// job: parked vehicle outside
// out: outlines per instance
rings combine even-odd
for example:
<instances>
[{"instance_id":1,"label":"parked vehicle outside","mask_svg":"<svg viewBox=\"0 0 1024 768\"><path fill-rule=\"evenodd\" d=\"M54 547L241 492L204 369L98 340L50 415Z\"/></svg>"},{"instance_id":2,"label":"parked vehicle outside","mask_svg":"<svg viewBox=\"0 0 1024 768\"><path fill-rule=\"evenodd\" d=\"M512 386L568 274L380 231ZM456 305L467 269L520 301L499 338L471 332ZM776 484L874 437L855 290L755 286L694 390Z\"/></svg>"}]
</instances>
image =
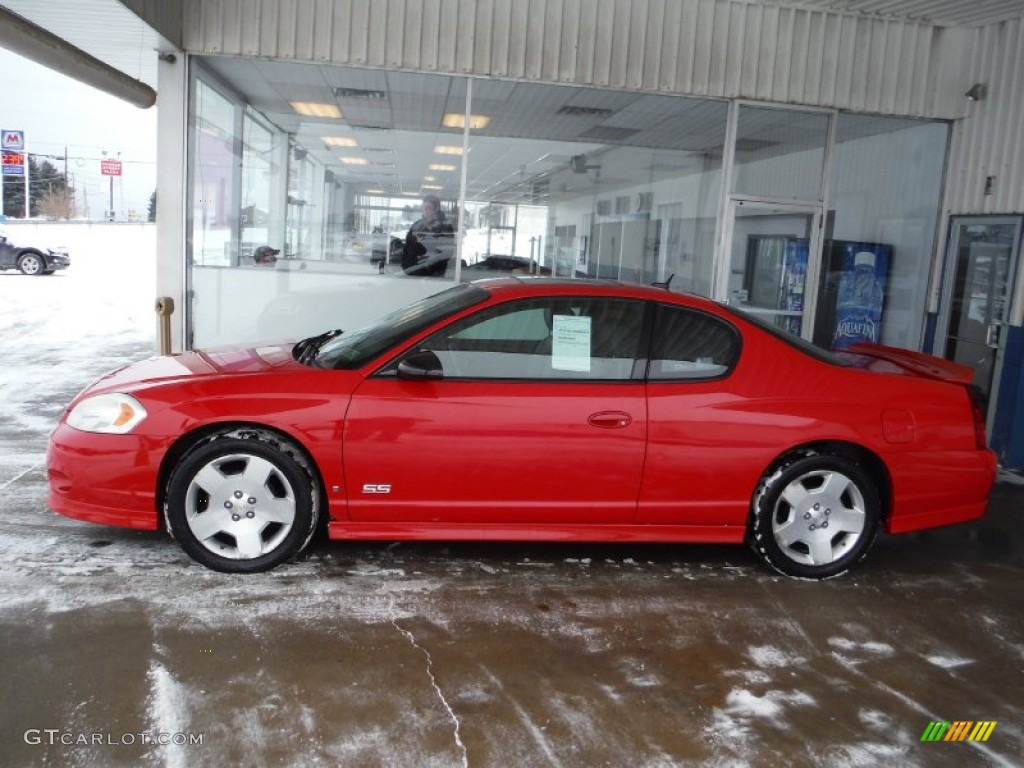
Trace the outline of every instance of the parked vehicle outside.
<instances>
[{"instance_id":1,"label":"parked vehicle outside","mask_svg":"<svg viewBox=\"0 0 1024 768\"><path fill-rule=\"evenodd\" d=\"M17 243L6 228L0 228L0 270L11 270L16 269L27 275L52 275L56 270L66 269L70 264L70 257L66 248L62 247L50 248L24 242Z\"/></svg>"}]
</instances>

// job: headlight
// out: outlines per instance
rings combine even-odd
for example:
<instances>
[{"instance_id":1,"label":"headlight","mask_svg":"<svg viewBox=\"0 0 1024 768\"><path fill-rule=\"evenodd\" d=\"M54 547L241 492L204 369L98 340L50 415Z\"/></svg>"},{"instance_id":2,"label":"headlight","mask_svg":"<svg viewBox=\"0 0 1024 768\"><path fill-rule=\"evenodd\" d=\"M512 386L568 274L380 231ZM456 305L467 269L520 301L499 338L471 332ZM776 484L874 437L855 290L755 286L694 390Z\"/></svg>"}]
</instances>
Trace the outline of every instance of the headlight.
<instances>
[{"instance_id":1,"label":"headlight","mask_svg":"<svg viewBox=\"0 0 1024 768\"><path fill-rule=\"evenodd\" d=\"M87 398L78 403L67 416L67 424L76 429L88 432L115 434L127 434L148 415L142 405L132 396L120 393L110 393Z\"/></svg>"}]
</instances>

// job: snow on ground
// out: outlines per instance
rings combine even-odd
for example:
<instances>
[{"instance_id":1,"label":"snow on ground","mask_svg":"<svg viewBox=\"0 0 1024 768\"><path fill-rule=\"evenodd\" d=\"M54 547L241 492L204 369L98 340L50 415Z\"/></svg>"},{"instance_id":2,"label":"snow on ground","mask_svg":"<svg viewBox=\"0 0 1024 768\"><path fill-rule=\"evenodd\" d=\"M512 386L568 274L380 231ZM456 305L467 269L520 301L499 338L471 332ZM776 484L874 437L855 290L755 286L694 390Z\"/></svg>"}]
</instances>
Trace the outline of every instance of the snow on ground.
<instances>
[{"instance_id":1,"label":"snow on ground","mask_svg":"<svg viewBox=\"0 0 1024 768\"><path fill-rule=\"evenodd\" d=\"M247 577L214 573L192 564L165 534L105 528L58 517L45 508L45 439L68 399L106 370L154 354L154 228L114 226L60 229L74 260L69 272L36 279L0 272L0 686L12 693L0 701L0 744L11 765L433 765L842 766L970 764L1011 765L1024 758L1019 580L1024 570L1006 536L937 534L926 540L887 539L855 574L821 585L786 580L760 567L742 547L317 543L306 558L270 573ZM31 727L93 732L185 732L205 734L203 745L109 745L81 748L27 744L23 735ZM930 719L999 719L993 738L985 745L922 745L918 739Z\"/></svg>"}]
</instances>

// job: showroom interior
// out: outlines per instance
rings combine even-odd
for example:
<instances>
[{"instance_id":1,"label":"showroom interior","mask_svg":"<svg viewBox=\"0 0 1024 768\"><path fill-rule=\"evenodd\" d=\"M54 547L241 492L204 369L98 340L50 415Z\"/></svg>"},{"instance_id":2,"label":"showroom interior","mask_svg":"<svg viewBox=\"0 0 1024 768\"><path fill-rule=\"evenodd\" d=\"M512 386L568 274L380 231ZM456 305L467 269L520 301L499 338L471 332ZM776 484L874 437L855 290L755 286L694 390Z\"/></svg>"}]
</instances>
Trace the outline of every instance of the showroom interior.
<instances>
[{"instance_id":1,"label":"showroom interior","mask_svg":"<svg viewBox=\"0 0 1024 768\"><path fill-rule=\"evenodd\" d=\"M988 434L1004 466L1024 466L1024 384L1019 375L1024 349L1024 272L1019 266L1024 214L1024 138L1017 127L1024 116L1024 12L1016 2L885 2L881 0L782 2L574 0L262 1L260 14L233 0L110 0L99 4L108 16L85 19L76 3L9 2L6 6L108 64L156 88L159 117L159 250L156 294L173 300L169 343L174 350L300 337L335 327L352 328L409 300L465 280L494 276L487 266L509 256L520 273L658 283L736 305L822 347L841 346L841 285L857 259L873 267L879 291L874 341L944 356L972 366L989 400ZM436 195L456 233L444 278L410 278L400 270L400 247L425 195ZM278 251L275 264L257 264L252 253L265 244ZM101 21L108 35L88 34Z\"/></svg>"}]
</instances>

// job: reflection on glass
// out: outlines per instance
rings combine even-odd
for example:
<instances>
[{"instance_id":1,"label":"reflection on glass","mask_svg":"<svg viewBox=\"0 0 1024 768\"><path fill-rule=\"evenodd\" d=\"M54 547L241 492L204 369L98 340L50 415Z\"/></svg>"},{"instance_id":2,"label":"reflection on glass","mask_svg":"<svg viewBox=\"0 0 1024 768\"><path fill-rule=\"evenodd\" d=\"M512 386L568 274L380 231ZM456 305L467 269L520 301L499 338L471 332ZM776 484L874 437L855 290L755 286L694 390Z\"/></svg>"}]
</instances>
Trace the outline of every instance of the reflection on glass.
<instances>
[{"instance_id":1,"label":"reflection on glass","mask_svg":"<svg viewBox=\"0 0 1024 768\"><path fill-rule=\"evenodd\" d=\"M193 222L193 343L201 345L307 336L331 327L354 327L404 302L441 289L452 280L457 251L463 281L505 274L536 274L655 282L673 276L671 289L710 294L727 106L723 101L480 79L473 83L468 152L462 152L468 80L441 75L210 57L201 60L194 121L198 131L217 124L215 153L209 140L193 157L198 202L227 189L225 216L198 207ZM436 196L452 231L451 243L437 251L446 268L419 282L410 275L408 239L428 196ZM202 78L205 72L261 106L222 97L215 107ZM272 269L246 269L257 243L281 250ZM303 99L338 106L329 116L303 115L288 101L300 92ZM294 84L283 96L272 83ZM464 162L468 186L459 189Z\"/></svg>"},{"instance_id":2,"label":"reflection on glass","mask_svg":"<svg viewBox=\"0 0 1024 768\"><path fill-rule=\"evenodd\" d=\"M231 102L201 79L196 85L193 144L192 263L206 265L226 265L232 263L234 231L239 216L234 195L236 184L234 170L235 111Z\"/></svg>"},{"instance_id":3,"label":"reflection on glass","mask_svg":"<svg viewBox=\"0 0 1024 768\"><path fill-rule=\"evenodd\" d=\"M243 117L240 226L241 232L237 263L243 265L252 263L257 248L268 247L281 252L280 221L282 217L280 201L271 194L272 188L268 181L273 179L277 163L276 153L278 136L250 115L246 113Z\"/></svg>"}]
</instances>

